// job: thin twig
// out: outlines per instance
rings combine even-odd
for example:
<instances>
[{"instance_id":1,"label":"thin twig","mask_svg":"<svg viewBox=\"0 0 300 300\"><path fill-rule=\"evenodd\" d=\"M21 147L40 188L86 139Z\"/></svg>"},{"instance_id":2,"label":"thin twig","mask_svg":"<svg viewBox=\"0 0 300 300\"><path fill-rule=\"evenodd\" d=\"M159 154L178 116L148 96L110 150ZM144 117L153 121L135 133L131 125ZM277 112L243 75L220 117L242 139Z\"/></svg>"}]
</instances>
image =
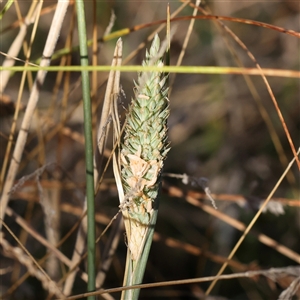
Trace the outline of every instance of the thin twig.
<instances>
[{"instance_id":1,"label":"thin twig","mask_svg":"<svg viewBox=\"0 0 300 300\"><path fill-rule=\"evenodd\" d=\"M196 278L179 280L167 281L155 283L142 284L125 287L114 288L110 289L95 291L97 292L87 293L81 294L66 298L69 300L78 299L92 295L100 295L106 293L113 293L131 289L137 289L154 288L168 286L174 286L178 285L189 284L213 281L217 276L207 276L209 277ZM300 276L300 266L288 266L290 267L278 268L272 268L268 270L250 271L239 273L222 275L218 277L218 280L228 280L238 278L251 278L256 276L261 275L265 276L271 279L277 278L277 276L282 276L283 274Z\"/></svg>"}]
</instances>

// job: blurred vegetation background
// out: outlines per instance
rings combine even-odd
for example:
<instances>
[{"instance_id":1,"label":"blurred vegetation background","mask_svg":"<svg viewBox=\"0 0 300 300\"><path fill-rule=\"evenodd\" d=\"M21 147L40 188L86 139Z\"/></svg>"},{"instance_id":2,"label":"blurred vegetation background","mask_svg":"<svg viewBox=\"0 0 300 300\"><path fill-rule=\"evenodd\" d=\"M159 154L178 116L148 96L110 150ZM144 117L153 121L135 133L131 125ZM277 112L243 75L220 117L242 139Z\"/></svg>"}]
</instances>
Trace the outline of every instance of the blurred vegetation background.
<instances>
[{"instance_id":1,"label":"blurred vegetation background","mask_svg":"<svg viewBox=\"0 0 300 300\"><path fill-rule=\"evenodd\" d=\"M293 157L291 149L265 84L260 76L251 77L259 98L255 101L242 75L176 74L170 98L171 113L169 123L170 150L164 172L182 174L197 178L208 178L210 190L216 195L217 210L248 225L262 202L270 192ZM57 216L57 238L66 235L79 218L85 193L85 178L83 120L79 72L65 73L63 79L57 82L57 73L49 72L42 89L37 111L32 120L32 124L18 175L24 182L11 196L10 207L25 219L41 235L46 236L47 226L44 221L45 208L42 197L59 202L59 210L54 212ZM216 275L221 266L219 258L224 261L241 235L240 231L180 198L170 195L169 186L177 186L185 195L193 191L209 206L200 186L183 184L177 179L164 177L156 234L151 250L144 282L154 282ZM226 25L244 42L262 68L286 70L300 70L300 40L287 34L253 25L225 21ZM285 204L284 213L277 215L271 212L263 213L253 227L256 232L263 233L296 253L300 251L299 171L295 164L274 194L278 203ZM211 20L196 20L182 63L189 66L236 66L237 62L228 49L227 42L231 45L245 67L254 68L254 64L243 50ZM299 31L300 7L298 1L240 1L208 1L202 4L211 14L249 19ZM170 2L171 14L182 4L178 1L102 1L97 3L97 22L98 38L104 34L113 11L116 16L112 31L165 19L167 3ZM248 270L285 267L298 264L294 260L261 243L256 236L248 235L234 257L235 266L230 265L224 273L234 273ZM290 284L289 278L275 283L263 277L254 280L245 278L218 282L209 299L277 299L281 291ZM299 105L300 87L299 78L285 77L267 77L296 148L299 147ZM15 73L10 79L1 97L0 161L2 166L22 73ZM111 165L96 197L98 235L119 209ZM210 283L203 283L141 290L140 299L200 299ZM30 62L40 58L53 16L53 10L45 10L54 5L53 1L45 1L33 45ZM121 286L126 252L126 240L122 233L119 245L103 286L107 288ZM1 248L0 268L10 268L0 279L2 291L8 290L17 279L26 272L26 268ZM11 7L1 21L1 51L7 53L19 30L15 8ZM8 299L47 299L47 294L37 279L29 277L9 295ZM30 235L26 235L13 219L7 216L5 221L37 260L48 251ZM171 65L175 65L188 30L189 20L171 23L174 33L171 46ZM123 55L125 59L158 25L131 32L122 37L124 46ZM138 77L135 73L125 72L121 74L122 93L119 110L123 117L133 94L133 80ZM97 81L98 87L97 96L93 98L95 135L108 74L99 71ZM98 65L110 65L116 39L100 44ZM56 49L64 48L69 34L75 5L70 5ZM92 39L93 21L93 4L86 0L87 32ZM59 249L69 258L72 254L76 235L75 231ZM30 84L26 84L22 98L22 107L17 123L18 129L30 92ZM85 292L85 284L78 276L72 293ZM128 64L140 65L145 53L144 47ZM273 128L271 132L260 112L259 105L264 106ZM279 156L271 136L276 134L284 152ZM26 15L31 3L27 1L19 1L22 16ZM34 176L25 178L43 166L47 166L37 182ZM79 52L73 52L70 61L72 65L79 65ZM66 269L61 263L53 276L56 281ZM191 16L193 9L187 5L178 16ZM98 244L99 260L107 238L106 234ZM78 45L76 25L73 25L72 45ZM4 229L6 239L13 245L18 245ZM286 200L299 200L294 207ZM66 76L70 76L70 85L66 89ZM32 29L31 24L26 37L28 42ZM17 58L26 59L22 50ZM220 195L227 195L227 201L221 200ZM51 65L59 65L61 60L55 60ZM1 65L6 56L0 55ZM162 40L165 36L164 30L160 34ZM23 65L22 61L16 61L16 65ZM175 74L170 74L171 82ZM56 96L53 88L58 88ZM168 243L172 238L176 243ZM119 294L111 294L117 299Z\"/></svg>"}]
</instances>

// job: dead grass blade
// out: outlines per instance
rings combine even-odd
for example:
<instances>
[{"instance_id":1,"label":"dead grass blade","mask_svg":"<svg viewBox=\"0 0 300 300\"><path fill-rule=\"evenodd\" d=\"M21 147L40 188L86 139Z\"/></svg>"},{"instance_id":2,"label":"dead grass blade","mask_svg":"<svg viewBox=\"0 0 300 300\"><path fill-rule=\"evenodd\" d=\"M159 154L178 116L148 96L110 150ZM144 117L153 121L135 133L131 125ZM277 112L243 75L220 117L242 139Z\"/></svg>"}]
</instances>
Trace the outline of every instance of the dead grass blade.
<instances>
[{"instance_id":1,"label":"dead grass blade","mask_svg":"<svg viewBox=\"0 0 300 300\"><path fill-rule=\"evenodd\" d=\"M100 169L104 155L104 151L107 138L113 113L112 110L113 101L116 94L116 86L119 90L119 86L120 72L111 71L109 75L103 106L99 127L98 131L97 148L99 152L99 163L94 158L95 164L98 163ZM74 250L72 260L72 264L70 268L71 273L67 277L64 288L64 292L66 295L70 295L73 285L75 279L76 271L75 273L76 268L85 256L84 252L85 248L85 240L87 220L87 216L85 215L82 221L82 224L78 233ZM118 40L115 50L114 55L112 62L112 66L121 65L122 53L122 41ZM99 182L98 168L94 168L95 173L95 181L98 180ZM85 208L84 210L86 213L86 200L84 203ZM99 286L98 282L96 286ZM118 90L117 93L118 96Z\"/></svg>"},{"instance_id":2,"label":"dead grass blade","mask_svg":"<svg viewBox=\"0 0 300 300\"><path fill-rule=\"evenodd\" d=\"M39 97L39 92L42 85L45 79L47 72L43 71L39 71L37 75L25 113L24 117L22 122L21 129L18 136L10 165L6 179L3 189L3 193L1 198L1 202L2 208L0 211L0 217L3 221L6 210L6 208L9 201L9 193L13 185L14 180L16 176L21 159L24 149L28 134L28 132L32 119L33 114L37 104ZM68 7L69 1L59 0L57 7L50 30L45 46L43 54L44 58L41 63L41 66L49 66L51 59L60 31L64 17ZM0 230L2 226L0 223Z\"/></svg>"},{"instance_id":3,"label":"dead grass blade","mask_svg":"<svg viewBox=\"0 0 300 300\"><path fill-rule=\"evenodd\" d=\"M52 281L48 274L45 272L34 258L22 244L19 240L9 228L1 218L1 222L9 233L19 244L20 248L16 247L12 247L8 242L8 241L4 239L4 236L2 232L0 234L0 242L3 248L7 255L12 256L16 259L27 268L28 272L33 276L34 276L40 280L44 288L50 292L56 295L60 298L65 299L64 295L54 281Z\"/></svg>"}]
</instances>

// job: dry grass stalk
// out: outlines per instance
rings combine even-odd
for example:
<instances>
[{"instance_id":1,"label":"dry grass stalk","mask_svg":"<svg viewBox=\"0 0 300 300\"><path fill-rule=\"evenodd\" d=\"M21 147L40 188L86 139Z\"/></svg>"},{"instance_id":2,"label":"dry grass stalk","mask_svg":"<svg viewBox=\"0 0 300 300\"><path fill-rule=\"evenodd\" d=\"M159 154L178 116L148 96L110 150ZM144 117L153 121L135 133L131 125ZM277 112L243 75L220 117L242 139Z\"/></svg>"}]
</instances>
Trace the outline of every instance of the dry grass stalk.
<instances>
[{"instance_id":1,"label":"dry grass stalk","mask_svg":"<svg viewBox=\"0 0 300 300\"><path fill-rule=\"evenodd\" d=\"M36 19L39 14L42 7L42 2L37 6L38 2L33 2L31 7L28 12L27 16L24 18L24 22L20 24L19 32L11 45L6 57L2 65L4 67L10 67L15 65L18 56L21 49L24 44L24 42L27 32L29 26L34 23ZM0 84L0 93L2 94L6 87L10 77L12 71L1 71L0 74L1 81ZM26 53L27 59L29 59L31 51L30 47Z\"/></svg>"},{"instance_id":2,"label":"dry grass stalk","mask_svg":"<svg viewBox=\"0 0 300 300\"><path fill-rule=\"evenodd\" d=\"M38 101L41 87L45 79L47 72L43 70L39 70L37 74L27 106L21 126L22 130L20 130L15 146L13 154L13 158L10 164L3 189L1 200L2 209L0 211L0 216L3 220L9 200L9 194L16 176L25 146L28 135L29 129L32 121L32 117ZM40 65L44 67L45 66L49 66L51 59L50 59L54 51L61 28L65 14L69 5L69 1L65 1L59 0L57 7L47 39L44 49L43 54L43 58ZM0 222L0 229L2 228L2 224Z\"/></svg>"},{"instance_id":3,"label":"dry grass stalk","mask_svg":"<svg viewBox=\"0 0 300 300\"><path fill-rule=\"evenodd\" d=\"M299 295L300 291L300 278L299 276L295 278L288 288L283 291L279 296L278 300L292 299L293 296L297 294Z\"/></svg>"},{"instance_id":4,"label":"dry grass stalk","mask_svg":"<svg viewBox=\"0 0 300 300\"><path fill-rule=\"evenodd\" d=\"M30 226L28 224L24 219L17 214L9 207L7 207L7 215L14 218L15 222L18 224L26 231L35 239L56 255L62 263L63 263L70 268L71 268L71 260L50 243ZM82 280L87 281L88 278L86 273L82 270L81 275Z\"/></svg>"},{"instance_id":5,"label":"dry grass stalk","mask_svg":"<svg viewBox=\"0 0 300 300\"><path fill-rule=\"evenodd\" d=\"M8 257L15 259L20 263L25 266L30 274L38 279L42 284L44 289L47 290L50 294L54 294L55 295L61 299L65 299L65 297L55 282L53 281L40 270L39 270L33 262L24 251L20 248L11 246L1 233L0 240L1 245L3 248L4 254Z\"/></svg>"},{"instance_id":6,"label":"dry grass stalk","mask_svg":"<svg viewBox=\"0 0 300 300\"><path fill-rule=\"evenodd\" d=\"M120 196L122 210L124 218L129 248L132 260L137 260L142 252L149 224L154 211L153 207L158 194L159 184L159 178L167 152L169 151L167 139L167 119L169 115L169 105L167 95L168 90L165 86L167 77L161 72L148 72L146 73L141 73L135 86L135 99L133 99L127 118L127 122L125 128L124 142L121 147L121 174L124 191L124 200ZM146 54L146 59L143 63L144 66L163 66L163 63L158 55L160 43L156 34L150 49Z\"/></svg>"}]
</instances>

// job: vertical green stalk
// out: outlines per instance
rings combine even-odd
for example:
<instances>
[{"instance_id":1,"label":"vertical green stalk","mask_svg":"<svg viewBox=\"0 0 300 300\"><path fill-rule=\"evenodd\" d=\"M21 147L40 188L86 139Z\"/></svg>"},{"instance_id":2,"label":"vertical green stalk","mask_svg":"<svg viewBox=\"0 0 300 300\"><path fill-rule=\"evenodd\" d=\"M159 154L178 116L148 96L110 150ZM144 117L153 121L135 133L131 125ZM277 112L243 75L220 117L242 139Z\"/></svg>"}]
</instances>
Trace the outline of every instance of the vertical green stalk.
<instances>
[{"instance_id":1,"label":"vertical green stalk","mask_svg":"<svg viewBox=\"0 0 300 300\"><path fill-rule=\"evenodd\" d=\"M87 262L88 274L88 291L95 291L95 225L94 216L95 212L94 203L94 189L93 166L93 150L91 104L90 93L89 72L83 70L81 74L82 76L82 86L84 109L84 121L85 143L86 169L86 187L87 209L87 216L88 222L87 226L88 230L87 242L88 254ZM80 0L76 0L78 24L81 65L84 66L88 66L88 53L87 44L86 27L84 5L84 1ZM88 300L94 300L95 296L89 296Z\"/></svg>"},{"instance_id":2,"label":"vertical green stalk","mask_svg":"<svg viewBox=\"0 0 300 300\"><path fill-rule=\"evenodd\" d=\"M128 250L126 267L124 281L124 285L128 286L141 283L142 281L151 245L158 212L158 195L160 183L160 175L163 167L163 163L169 150L167 138L167 119L169 115L169 102L167 96L168 91L167 84L167 76L162 72L143 72L139 75L138 80L135 84L135 96L130 107L124 132L124 141L121 147L121 173L124 196L121 206L124 219L127 237ZM156 35L149 51L146 56L143 66L158 66L162 67L163 63L159 55L160 42L158 36ZM126 291L122 295L122 299L131 300L138 299L140 290L135 289Z\"/></svg>"}]
</instances>

